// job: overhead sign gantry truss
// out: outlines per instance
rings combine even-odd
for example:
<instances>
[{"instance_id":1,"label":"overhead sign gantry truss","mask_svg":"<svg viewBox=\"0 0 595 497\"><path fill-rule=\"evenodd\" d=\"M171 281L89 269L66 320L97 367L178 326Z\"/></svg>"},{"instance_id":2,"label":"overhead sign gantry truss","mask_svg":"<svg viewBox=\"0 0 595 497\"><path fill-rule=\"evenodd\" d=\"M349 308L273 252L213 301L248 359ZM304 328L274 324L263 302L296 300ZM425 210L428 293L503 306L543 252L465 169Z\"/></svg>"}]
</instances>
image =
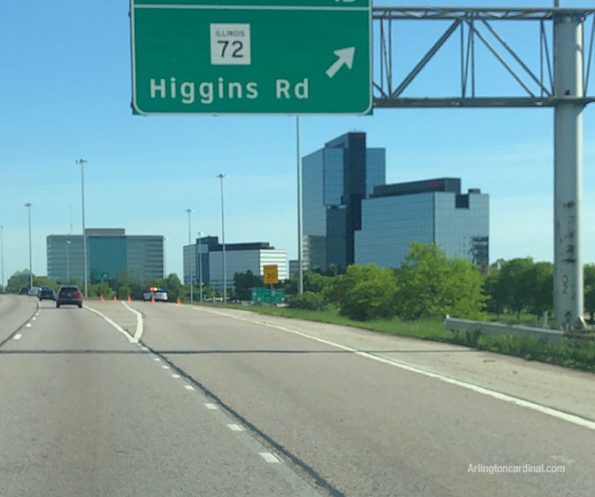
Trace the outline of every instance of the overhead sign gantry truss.
<instances>
[{"instance_id":1,"label":"overhead sign gantry truss","mask_svg":"<svg viewBox=\"0 0 595 497\"><path fill-rule=\"evenodd\" d=\"M595 96L589 91L595 32L595 9L541 8L493 8L373 7L373 18L375 35L374 108L465 108L472 107L495 108L513 107L554 108L554 264L554 316L556 325L567 330L585 329L583 313L582 206L582 112L585 106L595 100ZM454 38L458 41L458 50L449 49L450 65L460 83L452 96L414 96L411 90L412 84L447 43ZM406 44L400 36L399 25L405 22L429 23L443 20L446 29L401 79L396 77L404 58L397 55L398 46ZM482 52L482 66L491 62L490 73L497 67L503 68L514 83L515 90L510 94L491 94L478 85L481 75L477 65L479 46ZM499 28L505 23L530 23L536 35L532 54L539 54L530 61ZM443 91L442 78L434 84ZM528 29L523 39L526 44Z\"/></svg>"},{"instance_id":2,"label":"overhead sign gantry truss","mask_svg":"<svg viewBox=\"0 0 595 497\"><path fill-rule=\"evenodd\" d=\"M582 82L580 96L573 96L573 102L585 105L595 101L595 95L587 96L593 57L595 9L529 8L477 8L373 7L373 14L375 45L374 106L378 108L401 107L554 107L557 100L554 85L554 42L551 28L555 19L570 18L579 25L581 33L581 47L580 60L584 75ZM409 91L413 82L427 67L449 40L456 40L458 45L452 67L460 82L457 94L447 97L411 96ZM421 21L442 21L448 24L447 28L413 67L409 69L405 77L397 79L396 74L404 69L399 61L398 45L403 43L399 30L404 21L410 22ZM482 64L491 70L498 66L502 67L516 84L519 92L512 95L486 95L479 92L479 79L488 73L477 68L479 46L491 55L481 57ZM521 54L499 29L504 22L519 22L538 27L531 51L540 55L531 61ZM589 30L588 44L583 34ZM525 36L526 42L531 42L530 36ZM584 29L587 23L591 29Z\"/></svg>"}]
</instances>

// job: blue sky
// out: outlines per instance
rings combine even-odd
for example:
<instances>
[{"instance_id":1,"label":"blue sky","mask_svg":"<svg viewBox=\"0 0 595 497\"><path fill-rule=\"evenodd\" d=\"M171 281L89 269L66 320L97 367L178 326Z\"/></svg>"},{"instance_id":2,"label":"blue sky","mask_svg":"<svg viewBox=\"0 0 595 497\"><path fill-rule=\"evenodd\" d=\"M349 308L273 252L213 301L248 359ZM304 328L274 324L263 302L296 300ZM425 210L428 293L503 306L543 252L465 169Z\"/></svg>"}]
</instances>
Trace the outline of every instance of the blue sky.
<instances>
[{"instance_id":1,"label":"blue sky","mask_svg":"<svg viewBox=\"0 0 595 497\"><path fill-rule=\"evenodd\" d=\"M295 118L286 116L226 116L134 117L130 110L130 63L128 5L127 0L31 0L4 3L0 22L0 224L4 225L5 277L28 266L27 217L25 202L33 202L33 273L46 273L45 236L81 230L80 174L73 161L82 156L89 161L85 169L87 227L125 227L128 234L163 234L166 238L166 271L181 274L182 247L188 236L185 208L193 208L193 231L220 235L219 172L226 173L226 237L229 242L268 241L296 256ZM552 260L553 110L444 110L412 109L404 110L377 110L372 117L302 117L302 154L312 152L337 135L354 130L367 131L368 145L387 148L387 181L394 182L445 176L462 177L464 188L477 187L491 195L491 259L531 256L538 260ZM595 262L595 172L595 110L591 106L584 111L584 261ZM452 85L448 48L410 90L420 95ZM404 27L403 39L411 43L410 59L433 43L445 26L438 24L418 33ZM511 88L503 72L484 67L480 83L482 90ZM509 34L523 53L533 34L519 31ZM432 5L487 6L498 2L469 2L431 1ZM425 5L419 1L378 0L377 5ZM505 6L542 6L548 2L510 2ZM585 3L562 0L562 5L584 7ZM402 71L412 66L408 58Z\"/></svg>"}]
</instances>

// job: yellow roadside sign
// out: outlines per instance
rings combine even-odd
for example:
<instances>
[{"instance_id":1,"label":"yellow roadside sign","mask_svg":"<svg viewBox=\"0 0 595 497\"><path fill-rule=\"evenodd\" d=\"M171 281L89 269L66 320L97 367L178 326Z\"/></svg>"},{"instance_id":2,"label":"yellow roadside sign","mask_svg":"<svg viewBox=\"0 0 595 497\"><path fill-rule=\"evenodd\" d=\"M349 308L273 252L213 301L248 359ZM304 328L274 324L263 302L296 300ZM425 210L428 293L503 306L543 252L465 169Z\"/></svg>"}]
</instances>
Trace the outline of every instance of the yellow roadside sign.
<instances>
[{"instance_id":1,"label":"yellow roadside sign","mask_svg":"<svg viewBox=\"0 0 595 497\"><path fill-rule=\"evenodd\" d=\"M278 283L278 265L263 265L263 282L265 285L274 284Z\"/></svg>"}]
</instances>

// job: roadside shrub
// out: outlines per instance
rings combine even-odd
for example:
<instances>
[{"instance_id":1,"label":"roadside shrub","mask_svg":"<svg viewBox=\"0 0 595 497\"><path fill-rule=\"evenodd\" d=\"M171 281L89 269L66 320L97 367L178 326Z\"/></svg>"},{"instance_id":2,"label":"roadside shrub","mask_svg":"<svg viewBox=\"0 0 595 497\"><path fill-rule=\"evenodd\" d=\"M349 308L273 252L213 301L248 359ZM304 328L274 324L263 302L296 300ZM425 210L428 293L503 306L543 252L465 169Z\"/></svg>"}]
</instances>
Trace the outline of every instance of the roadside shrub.
<instances>
[{"instance_id":1,"label":"roadside shrub","mask_svg":"<svg viewBox=\"0 0 595 497\"><path fill-rule=\"evenodd\" d=\"M355 320L366 321L394 316L395 312L393 303L397 288L396 280L392 271L380 268L374 265L365 266L350 266L343 280L344 292L340 309L340 314Z\"/></svg>"},{"instance_id":2,"label":"roadside shrub","mask_svg":"<svg viewBox=\"0 0 595 497\"><path fill-rule=\"evenodd\" d=\"M325 305L322 295L310 291L306 291L302 295L288 296L287 303L289 308L311 310L322 310Z\"/></svg>"}]
</instances>

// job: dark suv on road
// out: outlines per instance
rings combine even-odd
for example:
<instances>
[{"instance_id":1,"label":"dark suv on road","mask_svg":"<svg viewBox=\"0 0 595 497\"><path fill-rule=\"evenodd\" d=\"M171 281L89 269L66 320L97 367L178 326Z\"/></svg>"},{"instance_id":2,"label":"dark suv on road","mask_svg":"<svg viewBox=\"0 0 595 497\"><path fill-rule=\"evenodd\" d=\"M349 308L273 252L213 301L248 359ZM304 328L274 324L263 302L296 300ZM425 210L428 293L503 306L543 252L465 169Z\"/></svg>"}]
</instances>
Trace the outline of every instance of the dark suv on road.
<instances>
[{"instance_id":1,"label":"dark suv on road","mask_svg":"<svg viewBox=\"0 0 595 497\"><path fill-rule=\"evenodd\" d=\"M40 301L43 300L55 300L55 296L54 292L51 288L47 287L42 287L38 294L38 298Z\"/></svg>"},{"instance_id":2,"label":"dark suv on road","mask_svg":"<svg viewBox=\"0 0 595 497\"><path fill-rule=\"evenodd\" d=\"M58 290L56 297L56 307L58 308L62 305L76 305L80 308L82 308L83 300L82 294L77 286L71 285L62 285Z\"/></svg>"}]
</instances>

